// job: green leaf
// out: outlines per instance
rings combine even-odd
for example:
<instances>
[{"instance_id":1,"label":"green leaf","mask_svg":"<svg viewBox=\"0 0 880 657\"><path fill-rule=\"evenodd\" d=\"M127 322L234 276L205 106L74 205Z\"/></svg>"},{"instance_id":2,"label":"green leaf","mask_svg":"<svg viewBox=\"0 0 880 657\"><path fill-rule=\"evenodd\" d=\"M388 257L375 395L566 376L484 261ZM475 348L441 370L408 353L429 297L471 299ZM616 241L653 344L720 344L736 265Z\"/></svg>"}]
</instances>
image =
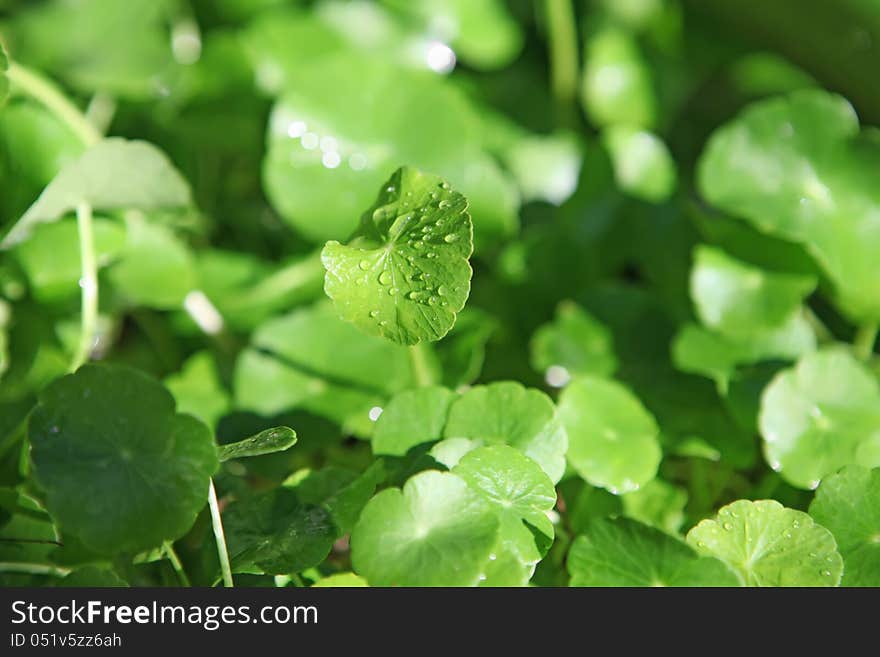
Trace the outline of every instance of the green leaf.
<instances>
[{"instance_id":1,"label":"green leaf","mask_svg":"<svg viewBox=\"0 0 880 657\"><path fill-rule=\"evenodd\" d=\"M685 518L685 509L688 499L687 493L683 488L668 483L660 479L654 479L643 486L638 490L621 496L624 514L628 517L657 528L671 534L675 534L680 530Z\"/></svg>"},{"instance_id":2,"label":"green leaf","mask_svg":"<svg viewBox=\"0 0 880 657\"><path fill-rule=\"evenodd\" d=\"M230 504L223 514L223 521L231 564L234 572L252 572L255 566L259 572L275 575L294 573L319 564L326 558L339 532L329 511L321 506L304 502L295 489L282 487Z\"/></svg>"},{"instance_id":3,"label":"green leaf","mask_svg":"<svg viewBox=\"0 0 880 657\"><path fill-rule=\"evenodd\" d=\"M383 410L377 421L372 438L373 453L403 456L412 448L423 443L436 441L441 437L447 418L448 409L455 396L451 391L441 387L426 387L405 391L395 396Z\"/></svg>"},{"instance_id":4,"label":"green leaf","mask_svg":"<svg viewBox=\"0 0 880 657\"><path fill-rule=\"evenodd\" d=\"M337 528L337 537L349 533L355 524L363 508L375 492L376 487L382 483L385 477L385 468L382 460L376 460L365 471L359 474L349 470L333 466L328 466L314 472L296 473L284 483L296 491L301 501L307 504L320 505L329 512Z\"/></svg>"},{"instance_id":5,"label":"green leaf","mask_svg":"<svg viewBox=\"0 0 880 657\"><path fill-rule=\"evenodd\" d=\"M595 519L588 524L585 533L575 539L568 556L568 570L571 577L570 587L603 587L616 586L659 587L738 586L738 578L720 560L699 555L684 542L657 529L626 518L620 518L615 520Z\"/></svg>"},{"instance_id":6,"label":"green leaf","mask_svg":"<svg viewBox=\"0 0 880 657\"><path fill-rule=\"evenodd\" d=\"M569 437L568 461L578 474L592 485L605 488L617 495L634 491L654 478L661 458L661 452L658 440L659 429L654 418L627 388L617 382L586 376L573 381L562 393L559 402L559 415Z\"/></svg>"},{"instance_id":7,"label":"green leaf","mask_svg":"<svg viewBox=\"0 0 880 657\"><path fill-rule=\"evenodd\" d=\"M485 445L506 444L516 448L539 464L554 483L560 481L565 469L565 454L568 444L566 432L556 416L556 410L552 401L546 394L534 389L529 389L516 382L498 382L487 385L476 386L463 393L451 404L443 434L445 438L469 438Z\"/></svg>"},{"instance_id":8,"label":"green leaf","mask_svg":"<svg viewBox=\"0 0 880 657\"><path fill-rule=\"evenodd\" d=\"M192 255L187 245L167 226L151 222L140 213L132 212L126 215L127 236L125 245L119 253L119 260L108 269L109 280L118 293L131 305L140 305L161 309L180 308L188 293L194 289L196 281L195 268Z\"/></svg>"},{"instance_id":9,"label":"green leaf","mask_svg":"<svg viewBox=\"0 0 880 657\"><path fill-rule=\"evenodd\" d=\"M95 210L138 209L144 210L178 208L190 205L191 199L189 187L164 154L152 145L142 141L129 141L119 138L108 138L91 147L78 159L63 168L19 221L7 234L0 245L5 248L27 239L37 223L51 222L76 209L79 204L87 203Z\"/></svg>"},{"instance_id":10,"label":"green leaf","mask_svg":"<svg viewBox=\"0 0 880 657\"><path fill-rule=\"evenodd\" d=\"M813 291L817 282L814 277L794 274L773 273L734 259L718 249L701 244L694 250L694 265L690 280L690 289L697 313L702 323L727 337L740 338L778 329L790 322L799 311L805 297Z\"/></svg>"},{"instance_id":11,"label":"green leaf","mask_svg":"<svg viewBox=\"0 0 880 657\"><path fill-rule=\"evenodd\" d=\"M12 252L27 276L31 292L36 299L44 303L51 303L77 297L80 293L79 280L82 274L76 222L71 221L61 221L57 223L38 226L29 240L18 245ZM111 262L120 254L126 239L125 231L116 222L98 218L93 221L94 246L99 267Z\"/></svg>"},{"instance_id":12,"label":"green leaf","mask_svg":"<svg viewBox=\"0 0 880 657\"><path fill-rule=\"evenodd\" d=\"M364 213L359 230L347 246L334 241L328 242L321 255L326 270L325 289L342 317L368 334L382 336L402 344L414 345L424 340L439 340L451 329L469 294L472 271L468 261L473 249L473 232L466 199L439 178L404 166L389 179L372 207Z\"/></svg>"},{"instance_id":13,"label":"green leaf","mask_svg":"<svg viewBox=\"0 0 880 657\"><path fill-rule=\"evenodd\" d=\"M523 135L517 138L504 154L506 163L516 179L525 201L541 200L558 206L563 204L576 191L583 160L582 147L580 142L573 134L560 132L548 135Z\"/></svg>"},{"instance_id":14,"label":"green leaf","mask_svg":"<svg viewBox=\"0 0 880 657\"><path fill-rule=\"evenodd\" d=\"M75 373L54 381L39 395L39 402L30 417L28 433L34 477L46 494L46 506L63 530L79 537L87 547L105 554L141 551L181 537L190 528L207 500L208 483L218 464L213 438L207 427L190 416L174 413L174 399L159 383L136 371L121 366L85 365Z\"/></svg>"},{"instance_id":15,"label":"green leaf","mask_svg":"<svg viewBox=\"0 0 880 657\"><path fill-rule=\"evenodd\" d=\"M837 586L841 578L843 563L832 534L804 512L784 507L775 500L739 500L722 508L714 519L703 520L688 533L687 542L702 554L718 558L736 572L745 586Z\"/></svg>"},{"instance_id":16,"label":"green leaf","mask_svg":"<svg viewBox=\"0 0 880 657\"><path fill-rule=\"evenodd\" d=\"M656 104L649 72L634 38L629 33L610 26L588 37L585 47L585 63L581 87L581 98L588 115L593 123L601 127L618 124L636 127L649 127L655 122Z\"/></svg>"},{"instance_id":17,"label":"green leaf","mask_svg":"<svg viewBox=\"0 0 880 657\"><path fill-rule=\"evenodd\" d=\"M365 579L351 572L339 573L322 578L315 582L312 586L319 588L338 588L361 587L365 587L369 586Z\"/></svg>"},{"instance_id":18,"label":"green leaf","mask_svg":"<svg viewBox=\"0 0 880 657\"><path fill-rule=\"evenodd\" d=\"M557 501L553 483L536 463L517 450L507 445L493 445L476 449L463 456L453 471L492 506L499 519L500 533L496 549L489 557L484 585L525 585L533 574L537 563L548 550L554 539L554 529L547 515Z\"/></svg>"},{"instance_id":19,"label":"green leaf","mask_svg":"<svg viewBox=\"0 0 880 657\"><path fill-rule=\"evenodd\" d=\"M803 488L815 488L824 477L849 464L856 464L872 467L880 465L880 385L875 377L842 346L832 346L804 356L796 365L777 374L762 394L759 421L766 459L790 484Z\"/></svg>"},{"instance_id":20,"label":"green leaf","mask_svg":"<svg viewBox=\"0 0 880 657\"><path fill-rule=\"evenodd\" d=\"M117 588L128 587L128 583L121 578L113 571L109 569L95 566L84 566L73 571L62 579L58 585L62 587L84 587Z\"/></svg>"},{"instance_id":21,"label":"green leaf","mask_svg":"<svg viewBox=\"0 0 880 657\"><path fill-rule=\"evenodd\" d=\"M665 143L656 134L626 125L613 125L605 130L602 135L602 140L611 155L617 185L625 192L637 198L654 203L659 203L666 200L674 193L677 182L676 165Z\"/></svg>"},{"instance_id":22,"label":"green leaf","mask_svg":"<svg viewBox=\"0 0 880 657\"><path fill-rule=\"evenodd\" d=\"M477 243L484 246L515 231L518 221L519 198L515 184L481 145L480 121L462 93L433 76L411 72L345 51L300 62L295 85L275 104L267 130L268 147L263 166L263 178L267 196L278 213L311 242L346 239L357 226L357 219L375 198L376 191L403 162L441 176L468 199Z\"/></svg>"},{"instance_id":23,"label":"green leaf","mask_svg":"<svg viewBox=\"0 0 880 657\"><path fill-rule=\"evenodd\" d=\"M297 442L296 432L289 428L281 426L268 429L246 439L235 443L220 445L217 450L220 462L234 459L258 456L287 450Z\"/></svg>"},{"instance_id":24,"label":"green leaf","mask_svg":"<svg viewBox=\"0 0 880 657\"><path fill-rule=\"evenodd\" d=\"M235 400L238 407L270 416L292 409L300 408L334 421L360 436L367 436L372 431L371 408L381 408L394 393L415 386L408 349L386 340L366 335L350 324L339 319L328 301L267 321L253 335L250 347L241 354L237 362L234 379Z\"/></svg>"},{"instance_id":25,"label":"green leaf","mask_svg":"<svg viewBox=\"0 0 880 657\"><path fill-rule=\"evenodd\" d=\"M809 508L810 516L830 530L836 540L840 552L844 560L843 586L880 586L880 469L869 470L858 466L848 466L838 473L829 476L822 481Z\"/></svg>"},{"instance_id":26,"label":"green leaf","mask_svg":"<svg viewBox=\"0 0 880 657\"><path fill-rule=\"evenodd\" d=\"M849 103L840 97L820 90L805 90L750 105L743 113L714 133L699 162L699 188L710 203L746 220L765 233L803 244L831 279L839 307L856 321L880 320L880 265L875 255L880 247L880 231L874 217L880 206L880 193L875 174L880 158L880 145L871 133L859 131L858 119Z\"/></svg>"},{"instance_id":27,"label":"green leaf","mask_svg":"<svg viewBox=\"0 0 880 657\"><path fill-rule=\"evenodd\" d=\"M193 415L211 427L215 427L220 419L230 410L231 402L229 395L220 382L213 356L207 351L201 351L193 355L185 361L179 372L168 377L163 382L175 398L179 411Z\"/></svg>"},{"instance_id":28,"label":"green leaf","mask_svg":"<svg viewBox=\"0 0 880 657\"><path fill-rule=\"evenodd\" d=\"M409 479L402 489L389 488L376 495L365 507L351 537L352 561L355 571L374 586L473 586L478 584L498 539L499 521L490 503L470 488L464 480L454 474L426 471Z\"/></svg>"},{"instance_id":29,"label":"green leaf","mask_svg":"<svg viewBox=\"0 0 880 657\"><path fill-rule=\"evenodd\" d=\"M539 328L532 337L530 347L532 368L545 374L552 385L555 376L562 375L560 382L567 382L567 377L585 374L594 374L600 376L611 376L619 365L614 353L612 336L609 330L601 323L575 303L571 301L563 301L557 307L554 321ZM564 371L550 368L564 368Z\"/></svg>"},{"instance_id":30,"label":"green leaf","mask_svg":"<svg viewBox=\"0 0 880 657\"><path fill-rule=\"evenodd\" d=\"M792 361L816 349L816 335L802 313L798 313L779 329L738 339L730 338L694 324L685 324L675 336L672 346L673 363L682 371L699 374L715 380L722 390L726 390L731 379L739 366L774 360Z\"/></svg>"}]
</instances>

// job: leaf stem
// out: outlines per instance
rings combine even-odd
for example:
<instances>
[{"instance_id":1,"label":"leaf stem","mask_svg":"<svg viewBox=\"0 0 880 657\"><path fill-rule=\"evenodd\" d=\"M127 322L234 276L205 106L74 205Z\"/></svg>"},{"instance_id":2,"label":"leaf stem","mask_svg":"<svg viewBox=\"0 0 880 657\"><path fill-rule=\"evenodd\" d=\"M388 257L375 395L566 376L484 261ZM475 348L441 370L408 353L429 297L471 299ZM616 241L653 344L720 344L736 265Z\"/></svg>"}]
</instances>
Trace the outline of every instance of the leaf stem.
<instances>
[{"instance_id":1,"label":"leaf stem","mask_svg":"<svg viewBox=\"0 0 880 657\"><path fill-rule=\"evenodd\" d=\"M427 387L434 383L432 374L425 355L424 348L425 344L417 344L409 347L409 352L412 368L416 383L419 387Z\"/></svg>"},{"instance_id":2,"label":"leaf stem","mask_svg":"<svg viewBox=\"0 0 880 657\"><path fill-rule=\"evenodd\" d=\"M213 479L209 481L209 499L208 499L211 515L214 535L215 537L223 582L225 587L230 588L234 586L230 563L220 511Z\"/></svg>"},{"instance_id":3,"label":"leaf stem","mask_svg":"<svg viewBox=\"0 0 880 657\"><path fill-rule=\"evenodd\" d=\"M877 338L880 331L880 322L869 322L859 327L856 332L853 343L853 347L857 357L864 361L868 361L872 356Z\"/></svg>"},{"instance_id":4,"label":"leaf stem","mask_svg":"<svg viewBox=\"0 0 880 657\"><path fill-rule=\"evenodd\" d=\"M297 573L290 573L291 582L292 580L298 588L306 588L306 585L301 576Z\"/></svg>"},{"instance_id":5,"label":"leaf stem","mask_svg":"<svg viewBox=\"0 0 880 657\"><path fill-rule=\"evenodd\" d=\"M69 574L72 570L47 564L26 563L0 562L0 572L42 575L47 575L57 577L63 577Z\"/></svg>"},{"instance_id":6,"label":"leaf stem","mask_svg":"<svg viewBox=\"0 0 880 657\"><path fill-rule=\"evenodd\" d=\"M551 81L554 95L560 103L567 105L574 101L577 93L579 68L578 57L578 46L576 24L571 0L545 0L549 36L551 75Z\"/></svg>"},{"instance_id":7,"label":"leaf stem","mask_svg":"<svg viewBox=\"0 0 880 657\"><path fill-rule=\"evenodd\" d=\"M164 551L176 574L182 586L186 587L190 587L191 583L175 550L171 542L166 542L164 545Z\"/></svg>"},{"instance_id":8,"label":"leaf stem","mask_svg":"<svg viewBox=\"0 0 880 657\"><path fill-rule=\"evenodd\" d=\"M92 207L87 203L79 203L76 212L80 248L81 270L80 286L81 290L81 332L79 346L70 367L72 373L88 360L94 345L97 328L98 308L98 288L97 265L94 243L92 216Z\"/></svg>"},{"instance_id":9,"label":"leaf stem","mask_svg":"<svg viewBox=\"0 0 880 657\"><path fill-rule=\"evenodd\" d=\"M102 139L102 135L78 108L70 101L64 95L55 84L39 74L11 61L6 74L8 79L22 91L29 96L43 105L72 130L86 146L91 146L98 142Z\"/></svg>"}]
</instances>

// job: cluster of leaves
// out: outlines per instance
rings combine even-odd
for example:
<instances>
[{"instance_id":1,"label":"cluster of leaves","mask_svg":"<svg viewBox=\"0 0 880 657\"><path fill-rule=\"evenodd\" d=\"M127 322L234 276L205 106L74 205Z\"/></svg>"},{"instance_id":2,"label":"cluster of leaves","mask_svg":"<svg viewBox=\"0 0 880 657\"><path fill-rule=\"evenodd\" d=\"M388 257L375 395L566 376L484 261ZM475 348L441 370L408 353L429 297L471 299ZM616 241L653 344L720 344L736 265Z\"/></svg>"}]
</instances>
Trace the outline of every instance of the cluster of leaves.
<instances>
[{"instance_id":1,"label":"cluster of leaves","mask_svg":"<svg viewBox=\"0 0 880 657\"><path fill-rule=\"evenodd\" d=\"M844 97L821 89L824 68L804 70L725 31L729 9L691 0L422 0L126 0L5 0L0 12L0 583L33 585L476 586L879 586L880 578L880 267L880 141ZM870 3L841 0L843 21L880 27L880 10ZM832 78L833 87L850 91L864 116L880 117L880 100L851 80ZM761 26L777 53L791 49L778 30Z\"/></svg>"}]
</instances>

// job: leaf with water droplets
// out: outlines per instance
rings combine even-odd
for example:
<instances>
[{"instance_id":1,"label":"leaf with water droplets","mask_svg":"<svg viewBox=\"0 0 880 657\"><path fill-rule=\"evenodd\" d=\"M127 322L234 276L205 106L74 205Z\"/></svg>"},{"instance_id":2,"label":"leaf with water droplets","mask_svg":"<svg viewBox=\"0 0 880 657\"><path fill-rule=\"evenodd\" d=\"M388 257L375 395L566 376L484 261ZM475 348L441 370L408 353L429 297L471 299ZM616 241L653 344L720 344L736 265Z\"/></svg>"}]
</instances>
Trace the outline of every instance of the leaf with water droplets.
<instances>
[{"instance_id":1,"label":"leaf with water droplets","mask_svg":"<svg viewBox=\"0 0 880 657\"><path fill-rule=\"evenodd\" d=\"M409 167L403 167L396 172L383 187L374 205L362 217L360 228L348 245L333 241L327 243L322 253L322 260L326 269L325 290L342 317L370 335L378 335L402 344L416 344L424 340L439 340L451 329L469 294L472 270L468 261L473 249L473 230L465 199L440 178Z\"/></svg>"},{"instance_id":2,"label":"leaf with water droplets","mask_svg":"<svg viewBox=\"0 0 880 657\"><path fill-rule=\"evenodd\" d=\"M218 454L220 461L226 461L234 459L264 455L287 450L297 442L296 432L287 427L282 426L265 430L255 435L235 443L221 445L218 449Z\"/></svg>"},{"instance_id":3,"label":"leaf with water droplets","mask_svg":"<svg viewBox=\"0 0 880 657\"><path fill-rule=\"evenodd\" d=\"M605 488L616 494L634 491L655 477L661 458L661 451L658 439L659 430L655 419L632 393L620 383L589 376L574 380L563 392L559 401L559 414L569 436L568 462L591 485Z\"/></svg>"},{"instance_id":4,"label":"leaf with water droplets","mask_svg":"<svg viewBox=\"0 0 880 657\"><path fill-rule=\"evenodd\" d=\"M537 563L546 553L554 539L554 527L546 515L556 503L556 494L553 483L537 464L517 450L507 445L493 445L476 449L466 454L453 469L454 473L466 481L470 487L488 501L497 514L500 524L499 541L487 564L484 586L525 585L533 575Z\"/></svg>"},{"instance_id":5,"label":"leaf with water droplets","mask_svg":"<svg viewBox=\"0 0 880 657\"><path fill-rule=\"evenodd\" d=\"M351 537L352 562L355 571L374 586L476 586L485 575L483 571L497 542L500 522L490 503L469 487L463 479L452 473L425 471L410 478L402 489L392 488L384 490L371 499L364 509Z\"/></svg>"},{"instance_id":6,"label":"leaf with water droplets","mask_svg":"<svg viewBox=\"0 0 880 657\"><path fill-rule=\"evenodd\" d=\"M822 478L849 464L857 464L869 467L880 465L880 385L872 373L842 346L832 346L803 356L795 366L779 373L764 390L761 398L759 425L767 461L788 482L801 488L815 488Z\"/></svg>"},{"instance_id":7,"label":"leaf with water droplets","mask_svg":"<svg viewBox=\"0 0 880 657\"><path fill-rule=\"evenodd\" d=\"M808 511L813 518L831 531L836 540L845 565L842 586L880 587L880 467L872 470L857 466L850 466L823 480Z\"/></svg>"},{"instance_id":8,"label":"leaf with water droplets","mask_svg":"<svg viewBox=\"0 0 880 657\"><path fill-rule=\"evenodd\" d=\"M176 413L173 396L159 383L138 371L119 366L85 365L74 374L58 379L43 391L28 424L34 477L46 495L46 505L53 517L66 532L76 535L87 547L104 554L133 553L161 545L165 540L175 540L188 531L206 502L209 478L219 466L212 434L206 426L191 416Z\"/></svg>"},{"instance_id":9,"label":"leaf with water droplets","mask_svg":"<svg viewBox=\"0 0 880 657\"><path fill-rule=\"evenodd\" d=\"M589 522L583 534L576 538L569 553L567 561L571 587L600 587L619 586L658 587L737 586L739 581L736 575L717 559L699 555L684 542L659 530L628 518L610 519L597 518Z\"/></svg>"},{"instance_id":10,"label":"leaf with water droplets","mask_svg":"<svg viewBox=\"0 0 880 657\"><path fill-rule=\"evenodd\" d=\"M744 218L764 233L804 245L830 278L839 307L855 321L880 320L880 223L876 219L880 206L880 187L876 173L880 164L880 143L870 131L860 131L858 119L851 105L844 98L813 88L751 104L740 115L714 133L699 162L699 187L707 201L737 217Z\"/></svg>"},{"instance_id":11,"label":"leaf with water droplets","mask_svg":"<svg viewBox=\"0 0 880 657\"><path fill-rule=\"evenodd\" d=\"M705 519L689 531L687 542L700 553L720 559L739 575L745 586L838 586L844 565L831 532L819 525L806 513L785 507L775 500L739 500L720 509L715 519Z\"/></svg>"}]
</instances>

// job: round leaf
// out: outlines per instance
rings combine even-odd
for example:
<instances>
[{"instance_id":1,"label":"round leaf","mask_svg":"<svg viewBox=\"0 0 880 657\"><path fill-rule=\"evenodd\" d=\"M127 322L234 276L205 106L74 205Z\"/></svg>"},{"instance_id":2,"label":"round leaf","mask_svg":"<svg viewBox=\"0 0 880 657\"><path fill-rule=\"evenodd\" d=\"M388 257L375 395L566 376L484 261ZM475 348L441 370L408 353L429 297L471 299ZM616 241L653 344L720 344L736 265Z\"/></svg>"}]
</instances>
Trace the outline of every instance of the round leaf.
<instances>
[{"instance_id":1,"label":"round leaf","mask_svg":"<svg viewBox=\"0 0 880 657\"><path fill-rule=\"evenodd\" d=\"M858 466L850 466L823 480L809 509L809 513L813 518L831 531L835 538L845 564L842 585L880 587L880 469L869 470Z\"/></svg>"},{"instance_id":2,"label":"round leaf","mask_svg":"<svg viewBox=\"0 0 880 657\"><path fill-rule=\"evenodd\" d=\"M46 493L47 508L64 530L79 537L90 549L107 554L141 551L181 537L192 525L197 514L206 504L209 478L219 466L212 435L206 426L190 416L175 413L173 398L159 383L134 370L119 366L85 365L74 374L58 379L43 391L29 421L29 434L34 477Z\"/></svg>"},{"instance_id":3,"label":"round leaf","mask_svg":"<svg viewBox=\"0 0 880 657\"><path fill-rule=\"evenodd\" d=\"M613 349L613 338L606 327L572 301L563 301L557 308L554 321L539 328L532 337L531 346L531 361L533 368L549 376L551 367L562 367L569 375L594 374L601 376L611 376L617 367L617 361Z\"/></svg>"},{"instance_id":4,"label":"round leaf","mask_svg":"<svg viewBox=\"0 0 880 657\"><path fill-rule=\"evenodd\" d=\"M427 470L409 479L402 489L389 488L376 495L365 507L351 537L352 561L355 571L375 586L472 586L478 583L498 538L499 521L490 503L470 488L464 480L453 474Z\"/></svg>"},{"instance_id":5,"label":"round leaf","mask_svg":"<svg viewBox=\"0 0 880 657\"><path fill-rule=\"evenodd\" d=\"M655 134L628 126L613 126L603 131L603 141L611 156L616 181L620 189L637 198L650 202L659 203L669 198L675 190L677 180L676 165L665 143Z\"/></svg>"},{"instance_id":6,"label":"round leaf","mask_svg":"<svg viewBox=\"0 0 880 657\"><path fill-rule=\"evenodd\" d=\"M467 438L487 444L506 444L516 448L539 464L554 483L560 481L565 469L565 454L568 444L566 433L556 416L556 410L551 399L540 391L526 388L516 382L499 382L483 386L476 386L467 391L451 404L444 433L445 438Z\"/></svg>"},{"instance_id":7,"label":"round leaf","mask_svg":"<svg viewBox=\"0 0 880 657\"><path fill-rule=\"evenodd\" d=\"M574 381L563 391L559 401L559 414L569 436L568 460L577 473L592 485L605 488L615 494L630 493L654 478L662 456L658 440L659 429L654 418L628 389L618 383L593 377L583 377Z\"/></svg>"},{"instance_id":8,"label":"round leaf","mask_svg":"<svg viewBox=\"0 0 880 657\"><path fill-rule=\"evenodd\" d=\"M722 508L715 519L703 520L687 534L687 542L702 554L716 557L724 562L739 575L746 586L835 586L839 584L843 568L843 563L832 534L805 513L784 507L774 500L739 500Z\"/></svg>"},{"instance_id":9,"label":"round leaf","mask_svg":"<svg viewBox=\"0 0 880 657\"><path fill-rule=\"evenodd\" d=\"M860 464L872 467L880 464L880 385L867 368L859 362L843 347L830 347L807 355L800 359L795 367L780 372L765 389L761 398L759 424L767 460L789 483L804 488L815 488L823 477L849 464Z\"/></svg>"},{"instance_id":10,"label":"round leaf","mask_svg":"<svg viewBox=\"0 0 880 657\"><path fill-rule=\"evenodd\" d=\"M568 556L568 570L571 577L570 587L598 587L617 586L658 587L737 586L739 582L735 574L715 558L700 556L684 542L657 529L626 518L613 519L594 519L588 525L585 533L575 539Z\"/></svg>"},{"instance_id":11,"label":"round leaf","mask_svg":"<svg viewBox=\"0 0 880 657\"><path fill-rule=\"evenodd\" d=\"M804 299L815 288L816 280L809 276L769 272L732 258L719 249L703 245L695 248L694 265L690 280L690 288L698 316L705 325L729 337L742 337L779 328L789 322L799 310Z\"/></svg>"},{"instance_id":12,"label":"round leaf","mask_svg":"<svg viewBox=\"0 0 880 657\"><path fill-rule=\"evenodd\" d=\"M426 387L402 392L395 396L384 409L376 424L372 439L373 453L403 456L412 448L423 443L435 441L440 438L446 422L448 409L455 395L450 391L441 387Z\"/></svg>"},{"instance_id":13,"label":"round leaf","mask_svg":"<svg viewBox=\"0 0 880 657\"><path fill-rule=\"evenodd\" d=\"M473 249L472 227L466 200L439 178L404 166L390 178L372 208L363 215L357 236L346 246L334 241L328 242L321 255L326 271L325 290L342 316L368 334L382 336L399 343L412 345L425 340L439 340L451 329L469 294L472 271L468 261Z\"/></svg>"}]
</instances>

